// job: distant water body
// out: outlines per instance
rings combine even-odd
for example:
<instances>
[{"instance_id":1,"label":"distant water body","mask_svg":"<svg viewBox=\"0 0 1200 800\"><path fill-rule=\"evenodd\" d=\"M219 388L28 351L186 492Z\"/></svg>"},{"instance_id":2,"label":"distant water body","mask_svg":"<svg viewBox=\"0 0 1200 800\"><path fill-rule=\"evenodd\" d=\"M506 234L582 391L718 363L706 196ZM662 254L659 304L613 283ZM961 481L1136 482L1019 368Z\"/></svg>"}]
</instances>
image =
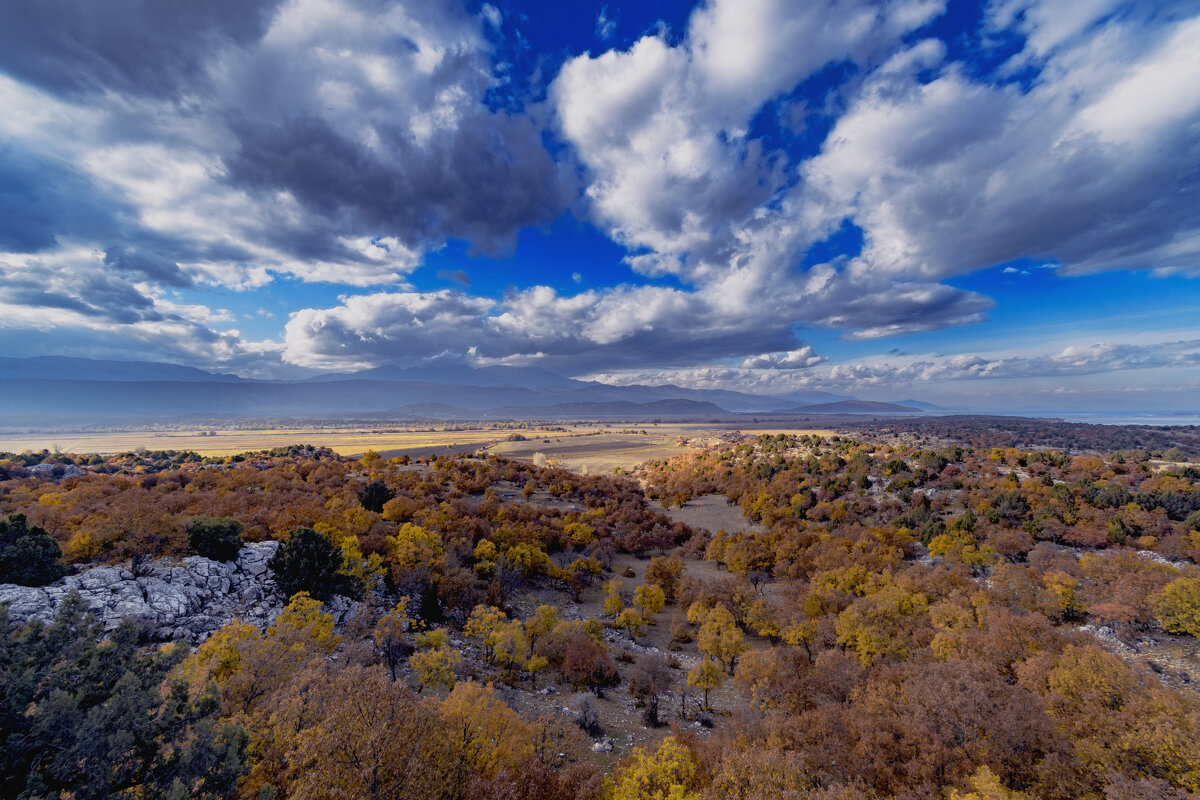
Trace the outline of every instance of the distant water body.
<instances>
[{"instance_id":1,"label":"distant water body","mask_svg":"<svg viewBox=\"0 0 1200 800\"><path fill-rule=\"evenodd\" d=\"M1014 416L1032 418L1057 419L1069 422L1111 425L1180 426L1200 426L1200 411L1190 412L1132 411L1079 411L1075 412L1047 409L976 409L948 408L926 413L930 417L954 414L978 414L1002 416Z\"/></svg>"},{"instance_id":2,"label":"distant water body","mask_svg":"<svg viewBox=\"0 0 1200 800\"><path fill-rule=\"evenodd\" d=\"M1133 412L1059 413L1048 412L1037 416L1055 417L1071 422L1113 425L1181 426L1200 425L1200 413L1141 413Z\"/></svg>"}]
</instances>

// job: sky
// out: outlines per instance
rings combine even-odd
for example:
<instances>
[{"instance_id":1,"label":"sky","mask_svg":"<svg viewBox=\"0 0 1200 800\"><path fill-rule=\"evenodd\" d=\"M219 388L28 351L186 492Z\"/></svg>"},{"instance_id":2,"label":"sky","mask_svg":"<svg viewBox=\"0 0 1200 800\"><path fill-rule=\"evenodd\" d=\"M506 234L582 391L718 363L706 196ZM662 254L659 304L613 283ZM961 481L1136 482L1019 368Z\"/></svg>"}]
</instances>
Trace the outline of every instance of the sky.
<instances>
[{"instance_id":1,"label":"sky","mask_svg":"<svg viewBox=\"0 0 1200 800\"><path fill-rule=\"evenodd\" d=\"M610 2L414 0L45 0L0 5L0 347L6 356L60 355L172 362L254 377L291 377L393 364L537 365L567 376L616 383L662 383L780 395L807 390L981 408L1197 410L1200 385L1200 2L1089 0L739 0Z\"/></svg>"}]
</instances>

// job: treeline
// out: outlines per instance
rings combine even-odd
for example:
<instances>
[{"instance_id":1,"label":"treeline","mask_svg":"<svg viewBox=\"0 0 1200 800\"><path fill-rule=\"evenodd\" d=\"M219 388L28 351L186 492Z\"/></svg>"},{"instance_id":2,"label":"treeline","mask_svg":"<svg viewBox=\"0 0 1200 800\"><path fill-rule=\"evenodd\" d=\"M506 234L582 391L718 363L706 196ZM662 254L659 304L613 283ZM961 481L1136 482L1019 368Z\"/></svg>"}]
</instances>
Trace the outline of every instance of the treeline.
<instances>
[{"instance_id":1,"label":"treeline","mask_svg":"<svg viewBox=\"0 0 1200 800\"><path fill-rule=\"evenodd\" d=\"M1149 455L1180 461L1200 456L1200 425L1116 425L1066 422L1058 419L972 415L944 415L881 420L841 421L840 426L860 437L879 435L916 435L927 439L939 438L969 445L978 449L998 447L1049 448L1070 452L1113 453L1117 451L1145 451Z\"/></svg>"}]
</instances>

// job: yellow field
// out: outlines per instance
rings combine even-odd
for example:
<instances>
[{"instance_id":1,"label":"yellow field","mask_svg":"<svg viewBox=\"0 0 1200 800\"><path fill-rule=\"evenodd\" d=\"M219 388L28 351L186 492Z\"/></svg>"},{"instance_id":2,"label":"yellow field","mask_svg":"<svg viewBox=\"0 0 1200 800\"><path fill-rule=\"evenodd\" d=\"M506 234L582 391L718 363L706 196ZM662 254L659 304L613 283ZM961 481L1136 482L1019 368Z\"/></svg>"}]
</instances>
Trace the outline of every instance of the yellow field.
<instances>
[{"instance_id":1,"label":"yellow field","mask_svg":"<svg viewBox=\"0 0 1200 800\"><path fill-rule=\"evenodd\" d=\"M838 432L830 429L792 428L767 428L747 427L745 428L739 428L742 432L753 435L774 435L783 434L796 436L813 435L824 437L836 436Z\"/></svg>"},{"instance_id":2,"label":"yellow field","mask_svg":"<svg viewBox=\"0 0 1200 800\"><path fill-rule=\"evenodd\" d=\"M109 454L132 451L140 447L152 450L192 450L206 456L222 456L295 444L308 444L328 447L343 455L359 454L369 450L383 451L395 449L447 447L453 450L458 446L469 444L477 445L499 439L508 432L488 430L446 431L381 431L332 429L218 431L216 436L201 436L196 432L135 431L107 433L61 434L14 437L0 437L0 451L19 452L26 450L58 449L64 452Z\"/></svg>"},{"instance_id":3,"label":"yellow field","mask_svg":"<svg viewBox=\"0 0 1200 800\"><path fill-rule=\"evenodd\" d=\"M641 423L622 423L609 428L592 425L564 425L565 431L533 429L515 431L481 428L459 430L397 429L393 426L374 430L331 427L298 429L219 430L213 435L200 435L200 431L148 430L105 432L11 435L0 434L0 452L15 452L48 450L79 454L111 454L138 450L192 450L204 456L218 457L297 444L325 446L342 455L358 455L370 449L391 457L406 452L415 455L472 451L482 448L513 458L531 460L540 452L550 463L578 472L607 475L617 469L628 471L647 460L662 459L713 443L738 430L748 434L777 433L832 435L830 430L733 428L721 430L695 425L656 425ZM506 441L513 432L526 436L526 441Z\"/></svg>"},{"instance_id":4,"label":"yellow field","mask_svg":"<svg viewBox=\"0 0 1200 800\"><path fill-rule=\"evenodd\" d=\"M577 472L592 474L610 474L616 469L627 471L648 460L667 458L688 451L690 446L677 444L681 436L694 437L695 431L685 431L681 428L660 426L656 428L647 428L647 435L605 432L588 435L553 434L541 437L530 436L528 441L516 442L501 442L489 448L489 452L499 453L511 458L531 461L538 452L547 457L547 463Z\"/></svg>"}]
</instances>

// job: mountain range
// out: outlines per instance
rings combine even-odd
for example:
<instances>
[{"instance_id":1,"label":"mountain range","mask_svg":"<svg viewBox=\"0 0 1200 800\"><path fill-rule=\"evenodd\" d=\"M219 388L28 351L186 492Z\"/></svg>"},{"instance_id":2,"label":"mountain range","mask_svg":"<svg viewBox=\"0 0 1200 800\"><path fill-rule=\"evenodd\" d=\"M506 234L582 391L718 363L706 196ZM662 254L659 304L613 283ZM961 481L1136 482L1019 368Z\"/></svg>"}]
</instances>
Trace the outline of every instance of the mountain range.
<instances>
[{"instance_id":1,"label":"mountain range","mask_svg":"<svg viewBox=\"0 0 1200 800\"><path fill-rule=\"evenodd\" d=\"M691 389L670 385L614 385L570 379L536 367L471 367L460 364L413 367L385 366L353 373L328 373L301 380L257 380L164 363L108 361L61 357L0 358L0 417L9 420L166 421L195 416L408 419L710 418L746 414L899 414L922 413L915 401L901 405L865 401L820 391L767 396L724 390Z\"/></svg>"}]
</instances>

